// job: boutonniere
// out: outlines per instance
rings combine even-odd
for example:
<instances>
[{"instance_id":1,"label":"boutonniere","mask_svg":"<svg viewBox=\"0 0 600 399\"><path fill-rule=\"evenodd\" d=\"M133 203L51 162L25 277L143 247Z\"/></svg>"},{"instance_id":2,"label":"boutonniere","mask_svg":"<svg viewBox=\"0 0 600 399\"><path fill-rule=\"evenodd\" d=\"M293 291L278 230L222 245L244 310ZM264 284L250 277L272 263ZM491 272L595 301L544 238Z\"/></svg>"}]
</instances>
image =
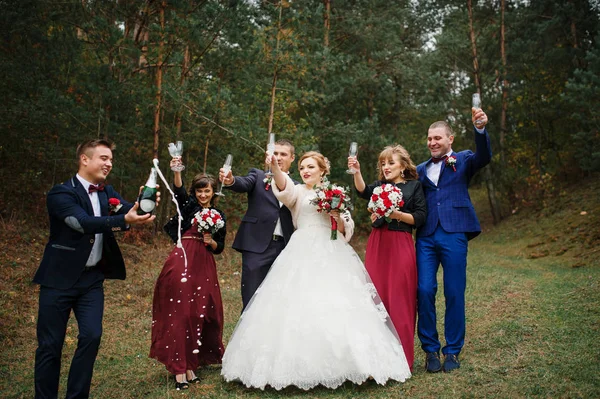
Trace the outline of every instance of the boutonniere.
<instances>
[{"instance_id":1,"label":"boutonniere","mask_svg":"<svg viewBox=\"0 0 600 399\"><path fill-rule=\"evenodd\" d=\"M270 189L272 181L272 175L264 178L263 181L265 184L265 190L268 191Z\"/></svg>"},{"instance_id":2,"label":"boutonniere","mask_svg":"<svg viewBox=\"0 0 600 399\"><path fill-rule=\"evenodd\" d=\"M119 199L115 198L109 198L108 202L109 204L109 214L113 214L118 212L123 205L121 203Z\"/></svg>"},{"instance_id":3,"label":"boutonniere","mask_svg":"<svg viewBox=\"0 0 600 399\"><path fill-rule=\"evenodd\" d=\"M446 166L452 167L453 171L456 172L456 167L457 160L455 156L449 156L446 160L445 162Z\"/></svg>"}]
</instances>

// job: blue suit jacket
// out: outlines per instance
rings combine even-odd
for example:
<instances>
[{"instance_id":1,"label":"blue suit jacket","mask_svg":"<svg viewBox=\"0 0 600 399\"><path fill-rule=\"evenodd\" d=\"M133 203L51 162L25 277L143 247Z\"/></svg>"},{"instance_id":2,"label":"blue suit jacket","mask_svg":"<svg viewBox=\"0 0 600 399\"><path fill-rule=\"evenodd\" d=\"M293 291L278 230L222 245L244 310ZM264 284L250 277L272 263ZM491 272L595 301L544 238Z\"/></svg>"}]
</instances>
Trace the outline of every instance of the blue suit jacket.
<instances>
[{"instance_id":1,"label":"blue suit jacket","mask_svg":"<svg viewBox=\"0 0 600 399\"><path fill-rule=\"evenodd\" d=\"M42 285L59 289L69 289L74 285L81 275L91 252L96 233L103 233L102 259L97 266L102 270L106 278L125 279L126 274L123 258L114 236L114 232L126 230L125 215L133 205L123 200L119 194L110 185L106 185L104 191L98 192L101 210L101 217L95 217L90 199L88 194L75 175L67 182L54 186L47 195L47 203L50 225L50 234L41 263L36 273L33 281ZM123 205L117 214L109 216L108 198L118 198Z\"/></svg>"},{"instance_id":2,"label":"blue suit jacket","mask_svg":"<svg viewBox=\"0 0 600 399\"><path fill-rule=\"evenodd\" d=\"M490 141L487 130L482 134L475 132L476 152L468 150L451 153L456 159L455 171L449 165L442 164L440 176L437 187L427 176L426 164L431 163L431 159L417 166L418 178L422 182L427 205L427 215L426 222L417 231L417 237L424 237L433 234L439 222L445 231L452 233L465 232L469 240L480 234L481 228L469 195L468 188L471 179L478 171L489 163L492 155Z\"/></svg>"},{"instance_id":3,"label":"blue suit jacket","mask_svg":"<svg viewBox=\"0 0 600 399\"><path fill-rule=\"evenodd\" d=\"M279 207L279 202L273 193L273 189L266 190L264 180L266 176L264 171L252 168L246 176L235 176L234 183L226 188L236 192L247 192L248 204L247 212L243 217L232 246L237 251L247 251L257 253L264 253L272 239L273 234L278 218L280 218L285 242L287 244L294 230L291 213L288 208L284 206Z\"/></svg>"}]
</instances>

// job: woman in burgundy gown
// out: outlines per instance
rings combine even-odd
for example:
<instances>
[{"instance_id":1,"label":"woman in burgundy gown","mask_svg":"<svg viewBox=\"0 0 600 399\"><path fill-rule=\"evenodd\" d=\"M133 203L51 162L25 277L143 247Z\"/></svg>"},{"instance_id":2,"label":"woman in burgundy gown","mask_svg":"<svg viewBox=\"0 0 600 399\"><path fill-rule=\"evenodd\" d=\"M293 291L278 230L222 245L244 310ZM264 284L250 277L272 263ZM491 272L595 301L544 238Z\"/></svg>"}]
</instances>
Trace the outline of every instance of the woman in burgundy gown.
<instances>
[{"instance_id":1,"label":"woman in burgundy gown","mask_svg":"<svg viewBox=\"0 0 600 399\"><path fill-rule=\"evenodd\" d=\"M199 233L197 224L192 224L195 213L207 207L213 208L214 194L216 190L216 180L208 175L198 175L193 179L189 195L184 189L180 172L175 172L174 192L183 218L181 222L181 240L182 248L175 246L166 261L156 283L153 301L152 336L150 356L164 364L169 372L175 375L176 389L187 389L190 383L199 383L200 379L194 373L200 366L221 363L224 350L222 339L223 323L223 308L215 261L213 255L223 252L226 233L225 225L215 233ZM175 243L178 239L178 218L177 214L163 227ZM225 217L221 211L217 210L224 221Z\"/></svg>"},{"instance_id":2,"label":"woman in burgundy gown","mask_svg":"<svg viewBox=\"0 0 600 399\"><path fill-rule=\"evenodd\" d=\"M406 150L400 145L386 147L380 154L377 167L378 180L367 186L362 176L358 160L354 157L348 158L348 166L358 171L354 174L355 187L362 198L369 200L375 188L383 184L392 183L402 191L404 204L400 209L392 212L389 223L383 218L377 218L376 214L371 214L372 230L368 240L365 259L365 266L386 308L397 331L409 365L412 371L414 359L414 339L417 305L417 273L415 247L411 231L425 222L426 216L426 203L422 187L419 181L415 166Z\"/></svg>"}]
</instances>

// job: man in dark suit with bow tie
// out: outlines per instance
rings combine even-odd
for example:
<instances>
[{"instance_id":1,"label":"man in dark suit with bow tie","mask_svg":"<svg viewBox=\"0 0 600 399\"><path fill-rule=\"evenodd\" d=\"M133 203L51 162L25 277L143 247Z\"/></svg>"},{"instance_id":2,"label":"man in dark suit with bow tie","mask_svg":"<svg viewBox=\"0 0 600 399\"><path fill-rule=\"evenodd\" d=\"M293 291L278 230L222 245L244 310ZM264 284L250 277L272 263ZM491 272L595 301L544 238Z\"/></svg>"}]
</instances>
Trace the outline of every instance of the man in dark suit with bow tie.
<instances>
[{"instance_id":1,"label":"man in dark suit with bow tie","mask_svg":"<svg viewBox=\"0 0 600 399\"><path fill-rule=\"evenodd\" d=\"M221 168L220 179L223 183L224 187L236 192L247 192L248 204L247 212L243 217L232 246L236 250L242 253L242 275L241 288L242 300L244 309L266 276L272 264L288 242L294 230L291 213L288 208L281 204L273 194L270 181L263 170L252 168L246 176L233 176L231 170L225 177ZM274 155L281 170L288 173L295 156L293 144L287 140L278 140L275 145Z\"/></svg>"},{"instance_id":2,"label":"man in dark suit with bow tie","mask_svg":"<svg viewBox=\"0 0 600 399\"><path fill-rule=\"evenodd\" d=\"M476 153L469 150L454 153L451 147L454 137L451 127L444 121L435 122L430 127L428 133L428 145L432 158L416 167L427 202L427 220L417 231L416 253L417 257L418 281L417 293L418 299L418 333L423 349L426 353L426 371L431 372L445 371L449 372L460 367L459 355L463 347L465 334L465 296L468 241L482 232L468 192L468 187L471 179L476 173L490 162L492 156L489 136L485 127L488 121L487 116L482 110L473 108L472 115L476 147ZM445 334L446 346L441 350L445 357L443 366L439 356L441 346L438 338L435 302L437 290L437 273L440 263L443 269L444 293L446 302L445 321Z\"/></svg>"},{"instance_id":3,"label":"man in dark suit with bow tie","mask_svg":"<svg viewBox=\"0 0 600 399\"><path fill-rule=\"evenodd\" d=\"M93 369L101 338L104 303L103 279L124 279L126 274L123 258L114 236L115 232L126 230L129 225L151 223L155 217L149 214L137 215L137 204L128 203L109 185L103 185L112 168L112 144L104 140L91 140L80 145L76 151L79 165L77 174L64 183L54 186L47 195L47 203L50 225L50 236L41 262L33 281L40 284L37 331L38 345L35 358L35 398L56 398L58 394L61 354L71 310L75 314L79 331L77 348L70 366L66 398L89 398Z\"/></svg>"}]
</instances>

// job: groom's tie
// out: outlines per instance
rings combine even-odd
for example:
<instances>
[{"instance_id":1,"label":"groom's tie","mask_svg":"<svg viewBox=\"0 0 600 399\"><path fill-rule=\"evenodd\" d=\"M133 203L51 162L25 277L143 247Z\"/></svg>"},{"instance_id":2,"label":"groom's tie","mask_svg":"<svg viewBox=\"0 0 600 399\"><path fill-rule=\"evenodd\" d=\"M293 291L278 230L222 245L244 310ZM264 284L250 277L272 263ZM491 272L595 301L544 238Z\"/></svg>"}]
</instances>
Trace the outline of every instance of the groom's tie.
<instances>
[{"instance_id":1,"label":"groom's tie","mask_svg":"<svg viewBox=\"0 0 600 399\"><path fill-rule=\"evenodd\" d=\"M101 183L97 185L90 185L88 189L88 193L91 193L99 191L104 191L104 184Z\"/></svg>"},{"instance_id":2,"label":"groom's tie","mask_svg":"<svg viewBox=\"0 0 600 399\"><path fill-rule=\"evenodd\" d=\"M432 162L435 164L439 163L441 161L445 161L448 157L449 156L445 155L442 157L432 157Z\"/></svg>"}]
</instances>

